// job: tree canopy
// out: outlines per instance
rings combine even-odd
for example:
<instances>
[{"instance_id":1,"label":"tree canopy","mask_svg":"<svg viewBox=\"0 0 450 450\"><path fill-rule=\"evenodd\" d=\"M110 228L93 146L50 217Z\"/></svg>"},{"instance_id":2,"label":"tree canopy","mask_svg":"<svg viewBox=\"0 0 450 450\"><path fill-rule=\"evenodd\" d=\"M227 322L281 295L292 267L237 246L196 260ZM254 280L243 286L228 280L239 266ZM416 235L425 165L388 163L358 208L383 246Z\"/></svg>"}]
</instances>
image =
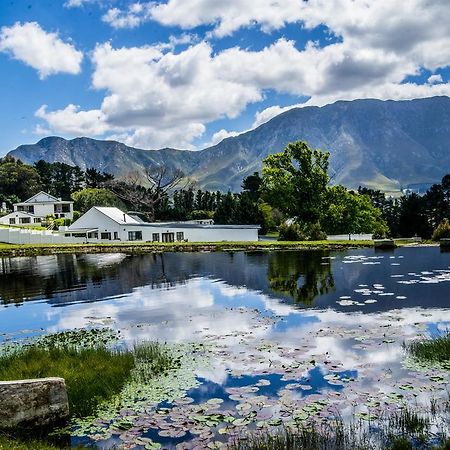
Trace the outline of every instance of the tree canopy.
<instances>
[{"instance_id":1,"label":"tree canopy","mask_svg":"<svg viewBox=\"0 0 450 450\"><path fill-rule=\"evenodd\" d=\"M279 209L289 217L295 217L300 223L314 223L320 221L323 215L329 178L327 173L328 167L329 153L316 149L312 149L306 142L301 141L289 144L283 152L270 155L263 160L263 174L262 187L263 197L266 201Z\"/></svg>"}]
</instances>

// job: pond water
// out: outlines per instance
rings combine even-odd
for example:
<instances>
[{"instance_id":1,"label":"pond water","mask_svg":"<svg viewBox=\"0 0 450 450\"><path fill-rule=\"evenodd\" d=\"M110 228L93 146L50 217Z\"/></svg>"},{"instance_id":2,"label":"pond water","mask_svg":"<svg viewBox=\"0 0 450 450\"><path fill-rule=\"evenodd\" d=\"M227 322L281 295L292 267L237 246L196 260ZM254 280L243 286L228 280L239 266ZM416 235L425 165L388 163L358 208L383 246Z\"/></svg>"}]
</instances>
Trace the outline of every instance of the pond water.
<instances>
[{"instance_id":1,"label":"pond water","mask_svg":"<svg viewBox=\"0 0 450 450\"><path fill-rule=\"evenodd\" d=\"M73 443L89 443L95 440L101 449L124 443L131 448L155 448L153 443L159 443L165 448L219 448L245 431L294 423L308 419L329 420L337 414L346 421L356 417L364 419L397 409L399 404L412 403L416 408L429 407L430 399L447 399L448 377L445 370L415 367L406 359L402 344L420 336L433 336L447 330L450 324L450 253L443 253L436 247L410 247L382 253L369 248L343 251L299 251L212 253L173 253L131 256L122 254L62 255L0 259L0 343L32 337L40 334L84 327L108 327L119 330L124 341L129 344L143 340L156 340L185 346L185 367L162 385L149 386L135 403L128 399L120 409L99 418L93 428L83 424L73 438Z\"/></svg>"}]
</instances>

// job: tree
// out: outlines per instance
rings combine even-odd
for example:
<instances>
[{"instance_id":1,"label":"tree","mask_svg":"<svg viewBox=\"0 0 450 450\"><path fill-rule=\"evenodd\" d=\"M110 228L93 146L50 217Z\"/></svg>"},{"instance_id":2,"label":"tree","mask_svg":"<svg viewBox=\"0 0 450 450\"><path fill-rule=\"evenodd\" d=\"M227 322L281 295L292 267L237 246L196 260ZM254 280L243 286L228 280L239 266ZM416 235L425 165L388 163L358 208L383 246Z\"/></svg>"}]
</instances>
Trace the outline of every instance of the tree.
<instances>
[{"instance_id":1,"label":"tree","mask_svg":"<svg viewBox=\"0 0 450 450\"><path fill-rule=\"evenodd\" d=\"M86 188L72 193L72 198L74 201L74 209L83 213L84 213L94 206L111 206L117 207L123 209L125 206L121 200L109 190L102 188Z\"/></svg>"},{"instance_id":2,"label":"tree","mask_svg":"<svg viewBox=\"0 0 450 450\"><path fill-rule=\"evenodd\" d=\"M243 192L247 193L255 202L260 198L261 194L260 189L263 181L258 172L254 172L253 174L246 177L243 181L242 186Z\"/></svg>"},{"instance_id":3,"label":"tree","mask_svg":"<svg viewBox=\"0 0 450 450\"><path fill-rule=\"evenodd\" d=\"M23 201L34 195L42 189L41 181L38 172L31 166L22 163L21 161L9 156L0 159L0 191L4 197L9 198L14 201L18 198Z\"/></svg>"},{"instance_id":4,"label":"tree","mask_svg":"<svg viewBox=\"0 0 450 450\"><path fill-rule=\"evenodd\" d=\"M147 168L145 171L145 177L149 187L145 187L142 183L142 176L138 173L132 173L120 180L113 180L104 184L109 189L118 197L126 203L129 207L135 211L142 212L146 217L149 222L155 220L155 211L159 204L168 192L173 189L181 182L184 177L183 171L177 169L173 169L163 165L156 165Z\"/></svg>"},{"instance_id":5,"label":"tree","mask_svg":"<svg viewBox=\"0 0 450 450\"><path fill-rule=\"evenodd\" d=\"M71 198L71 194L83 188L85 183L85 173L77 166L71 166L67 164L58 162L53 163L49 163L43 160L40 160L33 166L38 173L41 180L43 190L56 197L67 200Z\"/></svg>"},{"instance_id":6,"label":"tree","mask_svg":"<svg viewBox=\"0 0 450 450\"><path fill-rule=\"evenodd\" d=\"M85 184L87 188L100 188L105 183L114 179L114 175L106 172L101 172L94 168L88 168L85 172Z\"/></svg>"},{"instance_id":7,"label":"tree","mask_svg":"<svg viewBox=\"0 0 450 450\"><path fill-rule=\"evenodd\" d=\"M328 188L327 193L327 206L325 218L322 222L322 227L329 234L373 233L382 236L388 234L389 230L382 216L381 210L375 207L372 203L371 198L367 195L363 195L348 190L342 186L333 186Z\"/></svg>"},{"instance_id":8,"label":"tree","mask_svg":"<svg viewBox=\"0 0 450 450\"><path fill-rule=\"evenodd\" d=\"M288 145L283 152L271 155L263 160L263 172L262 190L264 200L280 210L289 217L295 217L298 222L309 223L316 223L323 217L324 206L329 178L327 173L328 167L329 153L310 148L307 143L299 141Z\"/></svg>"}]
</instances>

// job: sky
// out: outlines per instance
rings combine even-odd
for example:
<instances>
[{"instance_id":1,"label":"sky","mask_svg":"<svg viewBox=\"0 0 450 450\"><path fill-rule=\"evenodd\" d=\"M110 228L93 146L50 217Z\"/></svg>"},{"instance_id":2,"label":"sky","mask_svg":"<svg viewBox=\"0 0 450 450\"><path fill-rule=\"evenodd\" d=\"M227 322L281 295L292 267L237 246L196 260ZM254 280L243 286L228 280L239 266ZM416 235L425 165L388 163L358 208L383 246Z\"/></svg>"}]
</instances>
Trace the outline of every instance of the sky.
<instances>
[{"instance_id":1,"label":"sky","mask_svg":"<svg viewBox=\"0 0 450 450\"><path fill-rule=\"evenodd\" d=\"M450 0L222 0L0 0L0 155L24 143L33 143L48 135L58 135L69 139L80 136L116 140L138 148L153 149L168 147L197 150L258 126L278 114L293 107L320 106L338 101L361 98L408 99L450 94Z\"/></svg>"}]
</instances>

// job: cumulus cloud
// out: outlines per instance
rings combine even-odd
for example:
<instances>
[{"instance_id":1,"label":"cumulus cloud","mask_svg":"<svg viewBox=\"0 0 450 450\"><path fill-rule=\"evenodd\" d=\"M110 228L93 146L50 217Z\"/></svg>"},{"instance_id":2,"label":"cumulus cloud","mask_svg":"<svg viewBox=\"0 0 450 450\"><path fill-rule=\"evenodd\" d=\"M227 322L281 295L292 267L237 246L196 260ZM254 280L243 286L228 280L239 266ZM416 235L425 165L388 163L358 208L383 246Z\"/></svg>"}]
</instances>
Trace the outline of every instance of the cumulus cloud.
<instances>
[{"instance_id":1,"label":"cumulus cloud","mask_svg":"<svg viewBox=\"0 0 450 450\"><path fill-rule=\"evenodd\" d=\"M15 59L19 60L37 70L41 79L53 74L61 73L78 74L81 70L81 64L83 57L83 53L79 51L71 44L63 41L58 35L58 33L47 32L41 28L39 24L35 22L29 22L22 24L18 22L10 27L3 26L0 31L0 50L9 54Z\"/></svg>"},{"instance_id":2,"label":"cumulus cloud","mask_svg":"<svg viewBox=\"0 0 450 450\"><path fill-rule=\"evenodd\" d=\"M435 74L430 76L427 81L428 84L436 84L443 83L443 79L441 75L439 74Z\"/></svg>"},{"instance_id":3,"label":"cumulus cloud","mask_svg":"<svg viewBox=\"0 0 450 450\"><path fill-rule=\"evenodd\" d=\"M80 135L100 135L107 131L110 127L106 124L104 115L100 110L80 111L78 106L71 104L69 104L65 109L47 112L47 106L43 105L35 112L35 116L46 121L50 128L58 133L68 134L77 136Z\"/></svg>"},{"instance_id":4,"label":"cumulus cloud","mask_svg":"<svg viewBox=\"0 0 450 450\"><path fill-rule=\"evenodd\" d=\"M239 132L233 131L228 131L224 129L222 129L215 133L214 133L208 146L212 146L217 144L229 137L234 137L240 134Z\"/></svg>"},{"instance_id":5,"label":"cumulus cloud","mask_svg":"<svg viewBox=\"0 0 450 450\"><path fill-rule=\"evenodd\" d=\"M92 3L97 3L101 1L102 0L67 0L64 4L65 7L70 8L75 8L82 7L87 4Z\"/></svg>"},{"instance_id":6,"label":"cumulus cloud","mask_svg":"<svg viewBox=\"0 0 450 450\"><path fill-rule=\"evenodd\" d=\"M352 100L358 98L403 99L450 94L450 85L435 75L422 85L406 81L428 69L432 73L450 65L450 3L442 1L413 0L399 4L390 0L371 2L364 0L311 0L307 2L264 0L256 6L242 0L196 0L192 2L169 0L163 3L134 3L126 10L106 13L113 25L130 27L148 20L156 20L162 24L192 29L201 24L213 24L215 36L230 34L242 27L257 26L266 31L281 27L290 21L311 29L323 25L335 38L323 46L310 41L301 49L291 40L279 39L262 49L254 51L236 46L217 51L209 41L198 42L188 34L163 44L115 49L110 43L98 45L92 53L93 71L92 88L107 92L102 103L95 111L86 111L96 118L95 129L119 136L128 143L146 148L166 145L189 148L194 140L202 136L208 123L220 119L238 117L250 103L260 102L269 90L309 100L303 104L320 106L339 100ZM257 126L291 107L272 106L257 113L253 126ZM54 112L75 115L78 124L92 131L93 125L81 119L83 111L71 109ZM213 143L237 133L220 129L212 138ZM189 46L180 52L173 49L180 42ZM41 116L50 124L51 112Z\"/></svg>"}]
</instances>

